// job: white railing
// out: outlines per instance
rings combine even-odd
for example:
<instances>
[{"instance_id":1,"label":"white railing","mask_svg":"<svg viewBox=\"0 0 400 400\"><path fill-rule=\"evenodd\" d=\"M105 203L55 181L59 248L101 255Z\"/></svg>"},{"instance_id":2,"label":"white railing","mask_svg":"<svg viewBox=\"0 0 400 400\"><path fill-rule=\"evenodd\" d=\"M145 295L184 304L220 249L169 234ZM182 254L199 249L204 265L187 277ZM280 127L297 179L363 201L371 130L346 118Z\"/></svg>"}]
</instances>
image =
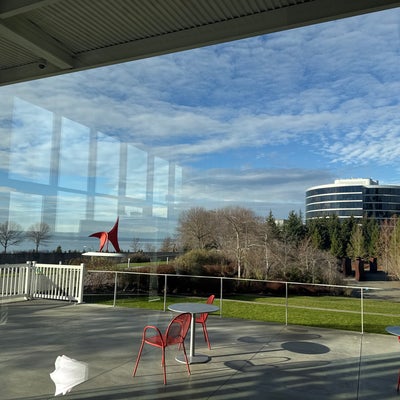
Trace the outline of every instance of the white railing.
<instances>
[{"instance_id":1,"label":"white railing","mask_svg":"<svg viewBox=\"0 0 400 400\"><path fill-rule=\"evenodd\" d=\"M9 299L26 298L29 296L30 288L30 280L31 270L30 263L25 264L0 266L0 295L2 299Z\"/></svg>"},{"instance_id":2,"label":"white railing","mask_svg":"<svg viewBox=\"0 0 400 400\"><path fill-rule=\"evenodd\" d=\"M12 265L0 266L0 292L1 300L11 300L19 298L39 298L82 302L83 300L83 283L84 265L77 266L52 264L39 264L35 262L27 262L27 265Z\"/></svg>"},{"instance_id":3,"label":"white railing","mask_svg":"<svg viewBox=\"0 0 400 400\"><path fill-rule=\"evenodd\" d=\"M50 264L39 264L33 263L33 272L34 276L32 276L31 296L35 298L39 298L59 300L76 301L80 304L83 300L83 275L84 265L82 264L78 266Z\"/></svg>"}]
</instances>

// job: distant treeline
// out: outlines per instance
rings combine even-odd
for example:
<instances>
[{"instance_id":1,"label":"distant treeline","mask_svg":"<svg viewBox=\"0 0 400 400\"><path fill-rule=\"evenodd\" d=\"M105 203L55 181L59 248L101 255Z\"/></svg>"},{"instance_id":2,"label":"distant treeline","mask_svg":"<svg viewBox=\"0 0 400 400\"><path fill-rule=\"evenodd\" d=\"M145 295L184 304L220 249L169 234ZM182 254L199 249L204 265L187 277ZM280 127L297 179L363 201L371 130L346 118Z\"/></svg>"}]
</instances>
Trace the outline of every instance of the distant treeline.
<instances>
[{"instance_id":1,"label":"distant treeline","mask_svg":"<svg viewBox=\"0 0 400 400\"><path fill-rule=\"evenodd\" d=\"M39 263L54 264L68 264L72 260L78 259L79 261L82 257L82 253L77 251L65 252L46 252L24 251L13 253L0 253L0 264L22 264L28 261L35 261Z\"/></svg>"},{"instance_id":2,"label":"distant treeline","mask_svg":"<svg viewBox=\"0 0 400 400\"><path fill-rule=\"evenodd\" d=\"M76 251L60 252L62 251L48 252L22 251L21 252L9 253L0 253L0 264L22 264L28 261L35 261L39 263L52 264L77 264L89 262L90 257L82 256L82 252ZM125 255L121 262L127 262L129 257L131 263L139 262L162 261L166 261L171 260L180 255L178 252L144 252L140 251L135 253L122 253Z\"/></svg>"}]
</instances>

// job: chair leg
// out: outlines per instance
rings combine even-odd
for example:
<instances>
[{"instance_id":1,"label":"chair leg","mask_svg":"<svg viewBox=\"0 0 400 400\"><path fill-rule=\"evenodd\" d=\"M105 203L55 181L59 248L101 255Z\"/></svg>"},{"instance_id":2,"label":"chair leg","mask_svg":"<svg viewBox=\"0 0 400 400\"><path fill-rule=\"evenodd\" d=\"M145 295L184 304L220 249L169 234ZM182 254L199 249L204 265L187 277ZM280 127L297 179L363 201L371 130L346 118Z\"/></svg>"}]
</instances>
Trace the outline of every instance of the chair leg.
<instances>
[{"instance_id":1,"label":"chair leg","mask_svg":"<svg viewBox=\"0 0 400 400\"><path fill-rule=\"evenodd\" d=\"M142 341L138 354L135 365L134 370L132 374L133 378L136 374L136 373L138 366L141 355L143 349L144 343L144 341Z\"/></svg>"},{"instance_id":2,"label":"chair leg","mask_svg":"<svg viewBox=\"0 0 400 400\"><path fill-rule=\"evenodd\" d=\"M187 355L185 345L183 341L182 344L182 345L185 359L188 373L188 375L191 375L191 373L190 369Z\"/></svg>"},{"instance_id":3,"label":"chair leg","mask_svg":"<svg viewBox=\"0 0 400 400\"><path fill-rule=\"evenodd\" d=\"M162 347L162 363L163 373L164 385L168 384L167 383L166 376L166 371L165 354L165 347Z\"/></svg>"},{"instance_id":4,"label":"chair leg","mask_svg":"<svg viewBox=\"0 0 400 400\"><path fill-rule=\"evenodd\" d=\"M208 332L206 326L206 324L204 323L202 323L204 338L208 346L209 350L211 350L211 347L209 339Z\"/></svg>"}]
</instances>

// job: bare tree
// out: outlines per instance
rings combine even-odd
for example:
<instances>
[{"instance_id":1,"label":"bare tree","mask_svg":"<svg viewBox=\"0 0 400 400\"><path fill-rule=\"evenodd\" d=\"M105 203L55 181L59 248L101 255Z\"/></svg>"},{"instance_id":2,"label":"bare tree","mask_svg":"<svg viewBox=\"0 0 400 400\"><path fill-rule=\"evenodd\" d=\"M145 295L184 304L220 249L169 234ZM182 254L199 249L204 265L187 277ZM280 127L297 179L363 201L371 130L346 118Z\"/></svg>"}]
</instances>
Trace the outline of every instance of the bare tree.
<instances>
[{"instance_id":1,"label":"bare tree","mask_svg":"<svg viewBox=\"0 0 400 400\"><path fill-rule=\"evenodd\" d=\"M317 270L316 266L317 254L321 252L317 248L313 243L313 238L310 236L302 240L297 247L298 260L297 262L299 266L301 266L305 273L306 274L311 277L311 282L314 283L316 282L316 274Z\"/></svg>"},{"instance_id":2,"label":"bare tree","mask_svg":"<svg viewBox=\"0 0 400 400\"><path fill-rule=\"evenodd\" d=\"M398 279L400 278L400 219L396 217L392 219L393 228L390 236L389 251L388 270L389 274L390 274Z\"/></svg>"},{"instance_id":3,"label":"bare tree","mask_svg":"<svg viewBox=\"0 0 400 400\"><path fill-rule=\"evenodd\" d=\"M50 227L47 223L41 222L42 223L37 223L30 226L26 233L26 235L27 239L34 242L35 244L35 250L37 253L40 245L41 244L45 244L50 238L51 237L50 232Z\"/></svg>"},{"instance_id":4,"label":"bare tree","mask_svg":"<svg viewBox=\"0 0 400 400\"><path fill-rule=\"evenodd\" d=\"M6 253L8 247L13 245L17 245L23 241L24 239L23 235L23 231L20 225L16 223L9 221L0 224L0 243L4 249L4 253Z\"/></svg>"},{"instance_id":5,"label":"bare tree","mask_svg":"<svg viewBox=\"0 0 400 400\"><path fill-rule=\"evenodd\" d=\"M271 211L265 221L260 221L258 225L259 234L260 240L260 248L262 248L263 255L264 273L263 279L268 279L270 272L273 268L277 266L276 259L276 255L279 242L280 235L280 231L272 214Z\"/></svg>"},{"instance_id":6,"label":"bare tree","mask_svg":"<svg viewBox=\"0 0 400 400\"><path fill-rule=\"evenodd\" d=\"M146 243L144 247L145 247L145 252L148 253L155 253L156 251L156 246L154 244L150 243Z\"/></svg>"},{"instance_id":7,"label":"bare tree","mask_svg":"<svg viewBox=\"0 0 400 400\"><path fill-rule=\"evenodd\" d=\"M395 216L390 219L384 220L380 227L379 244L379 255L382 264L387 275L390 271L391 263L391 245L392 237L394 230L394 228L397 224L397 217Z\"/></svg>"},{"instance_id":8,"label":"bare tree","mask_svg":"<svg viewBox=\"0 0 400 400\"><path fill-rule=\"evenodd\" d=\"M130 247L131 247L133 252L136 253L143 251L142 247L141 246L140 239L136 237L135 236L132 240Z\"/></svg>"},{"instance_id":9,"label":"bare tree","mask_svg":"<svg viewBox=\"0 0 400 400\"><path fill-rule=\"evenodd\" d=\"M364 243L365 241L362 229L362 227L358 224L354 226L351 234L350 241L347 248L347 254L353 259L359 258L363 258L365 255L365 247Z\"/></svg>"},{"instance_id":10,"label":"bare tree","mask_svg":"<svg viewBox=\"0 0 400 400\"><path fill-rule=\"evenodd\" d=\"M216 243L216 219L215 212L207 210L201 207L196 207L183 212L180 217L178 226L179 238L183 248L186 249L202 249L215 247Z\"/></svg>"},{"instance_id":11,"label":"bare tree","mask_svg":"<svg viewBox=\"0 0 400 400\"><path fill-rule=\"evenodd\" d=\"M177 251L177 248L176 241L174 238L170 237L165 237L167 238L164 238L161 246L159 250L163 252L172 252Z\"/></svg>"},{"instance_id":12,"label":"bare tree","mask_svg":"<svg viewBox=\"0 0 400 400\"><path fill-rule=\"evenodd\" d=\"M249 266L248 259L248 255L252 248L257 247L257 225L258 219L252 210L239 207L229 207L223 210L222 214L228 223L230 228L231 246L227 243L235 255L238 271L238 278L251 272L245 270L245 265Z\"/></svg>"}]
</instances>

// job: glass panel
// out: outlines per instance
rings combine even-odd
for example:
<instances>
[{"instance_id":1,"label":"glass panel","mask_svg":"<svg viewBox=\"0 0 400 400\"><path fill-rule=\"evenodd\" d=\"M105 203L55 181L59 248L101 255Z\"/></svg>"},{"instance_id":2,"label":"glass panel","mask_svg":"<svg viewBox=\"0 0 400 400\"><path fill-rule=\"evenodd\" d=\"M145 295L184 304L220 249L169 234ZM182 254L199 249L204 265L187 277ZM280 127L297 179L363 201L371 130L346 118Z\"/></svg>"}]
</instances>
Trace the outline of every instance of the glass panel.
<instances>
[{"instance_id":1,"label":"glass panel","mask_svg":"<svg viewBox=\"0 0 400 400\"><path fill-rule=\"evenodd\" d=\"M117 217L117 199L97 196L95 200L94 215L94 219L98 221L111 221L113 222L111 226L106 225L102 222L103 227L98 230L107 230L111 229L113 224ZM114 218L114 222L112 219L110 218Z\"/></svg>"},{"instance_id":2,"label":"glass panel","mask_svg":"<svg viewBox=\"0 0 400 400\"><path fill-rule=\"evenodd\" d=\"M59 185L66 188L72 188L78 190L87 190L88 174L88 167L90 144L90 131L88 127L66 118L62 118L61 140L60 149L60 162Z\"/></svg>"},{"instance_id":3,"label":"glass panel","mask_svg":"<svg viewBox=\"0 0 400 400\"><path fill-rule=\"evenodd\" d=\"M146 200L147 180L147 166L148 158L146 152L134 146L128 145L127 164L126 191L126 195L135 199Z\"/></svg>"},{"instance_id":4,"label":"glass panel","mask_svg":"<svg viewBox=\"0 0 400 400\"><path fill-rule=\"evenodd\" d=\"M12 121L11 141L10 150L10 162L9 177L12 179L48 184L50 175L50 162L52 154L52 140L53 122L52 113L43 108L15 97Z\"/></svg>"},{"instance_id":5,"label":"glass panel","mask_svg":"<svg viewBox=\"0 0 400 400\"><path fill-rule=\"evenodd\" d=\"M97 151L96 174L96 192L99 193L117 196L118 192L119 174L120 146L118 141L112 137L99 133L97 137Z\"/></svg>"},{"instance_id":6,"label":"glass panel","mask_svg":"<svg viewBox=\"0 0 400 400\"><path fill-rule=\"evenodd\" d=\"M43 196L25 193L13 192L10 195L10 208L9 220L20 225L24 230L28 229L31 225L42 222L42 208Z\"/></svg>"},{"instance_id":7,"label":"glass panel","mask_svg":"<svg viewBox=\"0 0 400 400\"><path fill-rule=\"evenodd\" d=\"M86 238L89 233L111 229L116 219L120 218L120 244L126 250L134 237L147 244L158 246L165 236L175 236L177 221L182 211L194 207L216 209L231 206L245 207L265 218L271 210L276 219L285 219L291 210L305 210L306 189L333 182L337 178L370 177L388 185L397 183L399 108L398 74L399 8L360 16L152 58L17 84L0 88L0 222L15 218L26 226L43 220L51 226L52 239L47 248L82 249L82 245L97 247L97 241ZM369 202L390 194L400 196L393 187L383 191L376 185L368 191L358 184L331 189L322 187L308 192L307 204L318 210L321 202L340 204L344 199L354 203L366 195ZM394 197L381 209L398 209L390 204L398 200ZM31 248L31 244L24 242L17 249Z\"/></svg>"},{"instance_id":8,"label":"glass panel","mask_svg":"<svg viewBox=\"0 0 400 400\"><path fill-rule=\"evenodd\" d=\"M78 233L81 228L81 222L86 219L86 196L81 194L64 192L58 192L57 201L56 226L55 227L56 231L62 233Z\"/></svg>"},{"instance_id":9,"label":"glass panel","mask_svg":"<svg viewBox=\"0 0 400 400\"><path fill-rule=\"evenodd\" d=\"M165 160L155 156L154 165L154 174L153 199L154 203L153 208L153 216L167 218L167 203L169 183L169 163Z\"/></svg>"}]
</instances>

